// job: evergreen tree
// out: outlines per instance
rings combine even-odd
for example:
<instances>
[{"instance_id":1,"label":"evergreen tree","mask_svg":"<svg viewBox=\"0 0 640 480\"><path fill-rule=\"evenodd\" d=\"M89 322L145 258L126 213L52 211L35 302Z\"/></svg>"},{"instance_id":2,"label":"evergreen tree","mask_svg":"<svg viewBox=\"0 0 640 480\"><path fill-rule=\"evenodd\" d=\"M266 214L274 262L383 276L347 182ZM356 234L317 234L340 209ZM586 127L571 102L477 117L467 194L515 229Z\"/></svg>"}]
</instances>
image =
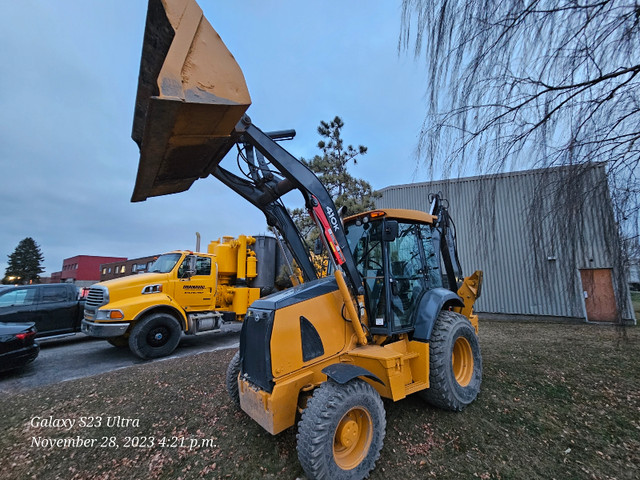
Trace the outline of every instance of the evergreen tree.
<instances>
[{"instance_id":1,"label":"evergreen tree","mask_svg":"<svg viewBox=\"0 0 640 480\"><path fill-rule=\"evenodd\" d=\"M321 121L317 131L322 138L317 145L323 154L314 156L311 160L301 159L318 177L332 197L337 209L344 207L349 215L375 208L374 199L380 196L367 181L353 177L346 169L350 162L357 163L358 157L367 153L367 147L360 145L356 148L351 145L345 146L341 134L345 123L338 115L330 122ZM318 235L314 228L314 224L305 209L293 209L292 215L297 226L310 246Z\"/></svg>"},{"instance_id":2,"label":"evergreen tree","mask_svg":"<svg viewBox=\"0 0 640 480\"><path fill-rule=\"evenodd\" d=\"M5 276L2 282L6 284L10 283L14 284L16 283L20 284L39 283L40 279L39 275L44 272L44 268L41 267L41 263L45 260L38 244L30 236L20 241L14 252L8 256L8 266L5 272Z\"/></svg>"}]
</instances>

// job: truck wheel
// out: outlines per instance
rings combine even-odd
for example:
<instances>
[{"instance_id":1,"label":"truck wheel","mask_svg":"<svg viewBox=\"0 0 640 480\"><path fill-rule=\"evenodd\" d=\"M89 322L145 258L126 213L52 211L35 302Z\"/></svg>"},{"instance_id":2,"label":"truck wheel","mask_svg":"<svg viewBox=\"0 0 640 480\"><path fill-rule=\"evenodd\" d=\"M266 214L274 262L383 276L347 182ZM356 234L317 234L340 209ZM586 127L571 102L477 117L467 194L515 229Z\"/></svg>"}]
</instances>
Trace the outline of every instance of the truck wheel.
<instances>
[{"instance_id":1,"label":"truck wheel","mask_svg":"<svg viewBox=\"0 0 640 480\"><path fill-rule=\"evenodd\" d=\"M298 458L307 476L311 479L342 479L365 478L372 469L380 454L385 433L386 422L383 404L377 392L366 381L355 379L342 385L329 380L316 389L310 399L298 425L297 444Z\"/></svg>"},{"instance_id":2,"label":"truck wheel","mask_svg":"<svg viewBox=\"0 0 640 480\"><path fill-rule=\"evenodd\" d=\"M128 338L124 336L119 336L117 337L107 338L108 343L109 343L113 346L120 348L124 348L128 347L129 343Z\"/></svg>"},{"instance_id":3,"label":"truck wheel","mask_svg":"<svg viewBox=\"0 0 640 480\"><path fill-rule=\"evenodd\" d=\"M228 393L231 399L236 406L240 408L239 390L238 383L238 378L241 368L240 353L241 352L237 351L230 362L227 369L226 376L226 385Z\"/></svg>"},{"instance_id":4,"label":"truck wheel","mask_svg":"<svg viewBox=\"0 0 640 480\"><path fill-rule=\"evenodd\" d=\"M475 400L480 389L482 378L482 358L477 336L474 328L466 317L458 313L442 310L436 320L429 345L430 357L430 387L419 394L429 403L444 410L460 411Z\"/></svg>"},{"instance_id":5,"label":"truck wheel","mask_svg":"<svg viewBox=\"0 0 640 480\"><path fill-rule=\"evenodd\" d=\"M149 316L138 322L133 329L129 337L129 346L132 352L142 359L148 359L162 357L171 354L175 349L179 342L182 331L179 323L173 316L163 313L157 313Z\"/></svg>"}]
</instances>

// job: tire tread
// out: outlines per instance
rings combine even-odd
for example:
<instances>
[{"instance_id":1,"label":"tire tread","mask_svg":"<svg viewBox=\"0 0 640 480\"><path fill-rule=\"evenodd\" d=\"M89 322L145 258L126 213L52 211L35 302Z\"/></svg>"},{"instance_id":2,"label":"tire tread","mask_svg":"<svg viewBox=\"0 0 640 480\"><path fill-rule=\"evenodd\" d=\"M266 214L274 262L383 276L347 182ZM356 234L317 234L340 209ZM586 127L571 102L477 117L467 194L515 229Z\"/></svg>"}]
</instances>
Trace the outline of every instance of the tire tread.
<instances>
[{"instance_id":1,"label":"tire tread","mask_svg":"<svg viewBox=\"0 0 640 480\"><path fill-rule=\"evenodd\" d=\"M480 389L482 373L482 365L480 349L475 332L468 319L459 313L442 310L437 319L430 340L430 387L419 393L421 397L432 405L445 410L460 411L475 399ZM470 384L466 387L461 387L456 383L452 372L450 344L455 331L460 328L473 330L474 340L471 345L474 356L474 373ZM464 395L459 394L464 391ZM464 326L460 327L461 322Z\"/></svg>"},{"instance_id":2,"label":"tire tread","mask_svg":"<svg viewBox=\"0 0 640 480\"><path fill-rule=\"evenodd\" d=\"M179 321L174 316L164 313L154 313L140 320L133 328L129 337L129 347L132 352L140 358L147 359L157 358L169 355L173 352L179 343L182 332ZM166 344L159 348L154 349L140 341L141 331L149 324L159 319L164 320L172 330L174 338L170 338Z\"/></svg>"},{"instance_id":3,"label":"tire tread","mask_svg":"<svg viewBox=\"0 0 640 480\"><path fill-rule=\"evenodd\" d=\"M298 425L297 444L297 449L299 460L305 472L310 479L324 480L336 480L344 478L367 478L379 457L383 445L386 422L383 403L378 394L368 383L360 379L356 379L344 384L339 384L329 380L316 389L309 400ZM370 401L373 408L367 408L372 417L373 427L373 436L369 454L358 467L350 471L343 470L335 464L332 454L333 436L335 432L333 423L339 421L341 417L340 410L353 399L360 400L364 398L369 400L357 402L352 406L359 406ZM361 476L354 476L355 472ZM336 419L339 414L340 418Z\"/></svg>"},{"instance_id":4,"label":"tire tread","mask_svg":"<svg viewBox=\"0 0 640 480\"><path fill-rule=\"evenodd\" d=\"M241 366L240 353L241 352L237 351L230 362L227 368L226 377L226 385L227 391L232 401L238 409L240 407L239 391L238 380L238 376L240 372Z\"/></svg>"}]
</instances>

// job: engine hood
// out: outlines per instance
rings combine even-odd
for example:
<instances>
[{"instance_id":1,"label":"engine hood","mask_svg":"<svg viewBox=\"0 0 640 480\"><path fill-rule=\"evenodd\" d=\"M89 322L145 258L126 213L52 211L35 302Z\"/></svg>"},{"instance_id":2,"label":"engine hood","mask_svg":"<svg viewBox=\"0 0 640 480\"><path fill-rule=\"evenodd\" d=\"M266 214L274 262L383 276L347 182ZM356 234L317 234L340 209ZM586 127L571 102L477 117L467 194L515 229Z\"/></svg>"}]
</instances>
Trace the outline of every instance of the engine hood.
<instances>
[{"instance_id":1,"label":"engine hood","mask_svg":"<svg viewBox=\"0 0 640 480\"><path fill-rule=\"evenodd\" d=\"M148 285L159 284L167 284L171 274L157 273L144 273L142 274L128 276L103 282L100 284L109 289L110 302L118 301L124 298L140 295L144 287Z\"/></svg>"}]
</instances>

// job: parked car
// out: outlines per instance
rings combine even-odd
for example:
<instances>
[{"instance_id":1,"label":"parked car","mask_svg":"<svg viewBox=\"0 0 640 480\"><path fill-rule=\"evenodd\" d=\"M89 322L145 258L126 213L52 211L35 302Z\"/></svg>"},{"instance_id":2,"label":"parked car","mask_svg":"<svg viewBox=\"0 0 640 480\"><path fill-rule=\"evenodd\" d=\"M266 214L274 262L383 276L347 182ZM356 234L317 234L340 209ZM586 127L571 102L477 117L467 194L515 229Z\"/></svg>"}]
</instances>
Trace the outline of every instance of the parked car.
<instances>
[{"instance_id":1,"label":"parked car","mask_svg":"<svg viewBox=\"0 0 640 480\"><path fill-rule=\"evenodd\" d=\"M12 323L0 322L0 371L5 371L21 367L33 361L38 356L40 348L37 342L35 342L36 332L35 324L33 322L27 323Z\"/></svg>"},{"instance_id":2,"label":"parked car","mask_svg":"<svg viewBox=\"0 0 640 480\"><path fill-rule=\"evenodd\" d=\"M80 331L84 308L85 299L80 297L80 290L74 284L44 284L36 285L17 286L0 292L0 322L33 322L37 326L37 338L74 333Z\"/></svg>"}]
</instances>

